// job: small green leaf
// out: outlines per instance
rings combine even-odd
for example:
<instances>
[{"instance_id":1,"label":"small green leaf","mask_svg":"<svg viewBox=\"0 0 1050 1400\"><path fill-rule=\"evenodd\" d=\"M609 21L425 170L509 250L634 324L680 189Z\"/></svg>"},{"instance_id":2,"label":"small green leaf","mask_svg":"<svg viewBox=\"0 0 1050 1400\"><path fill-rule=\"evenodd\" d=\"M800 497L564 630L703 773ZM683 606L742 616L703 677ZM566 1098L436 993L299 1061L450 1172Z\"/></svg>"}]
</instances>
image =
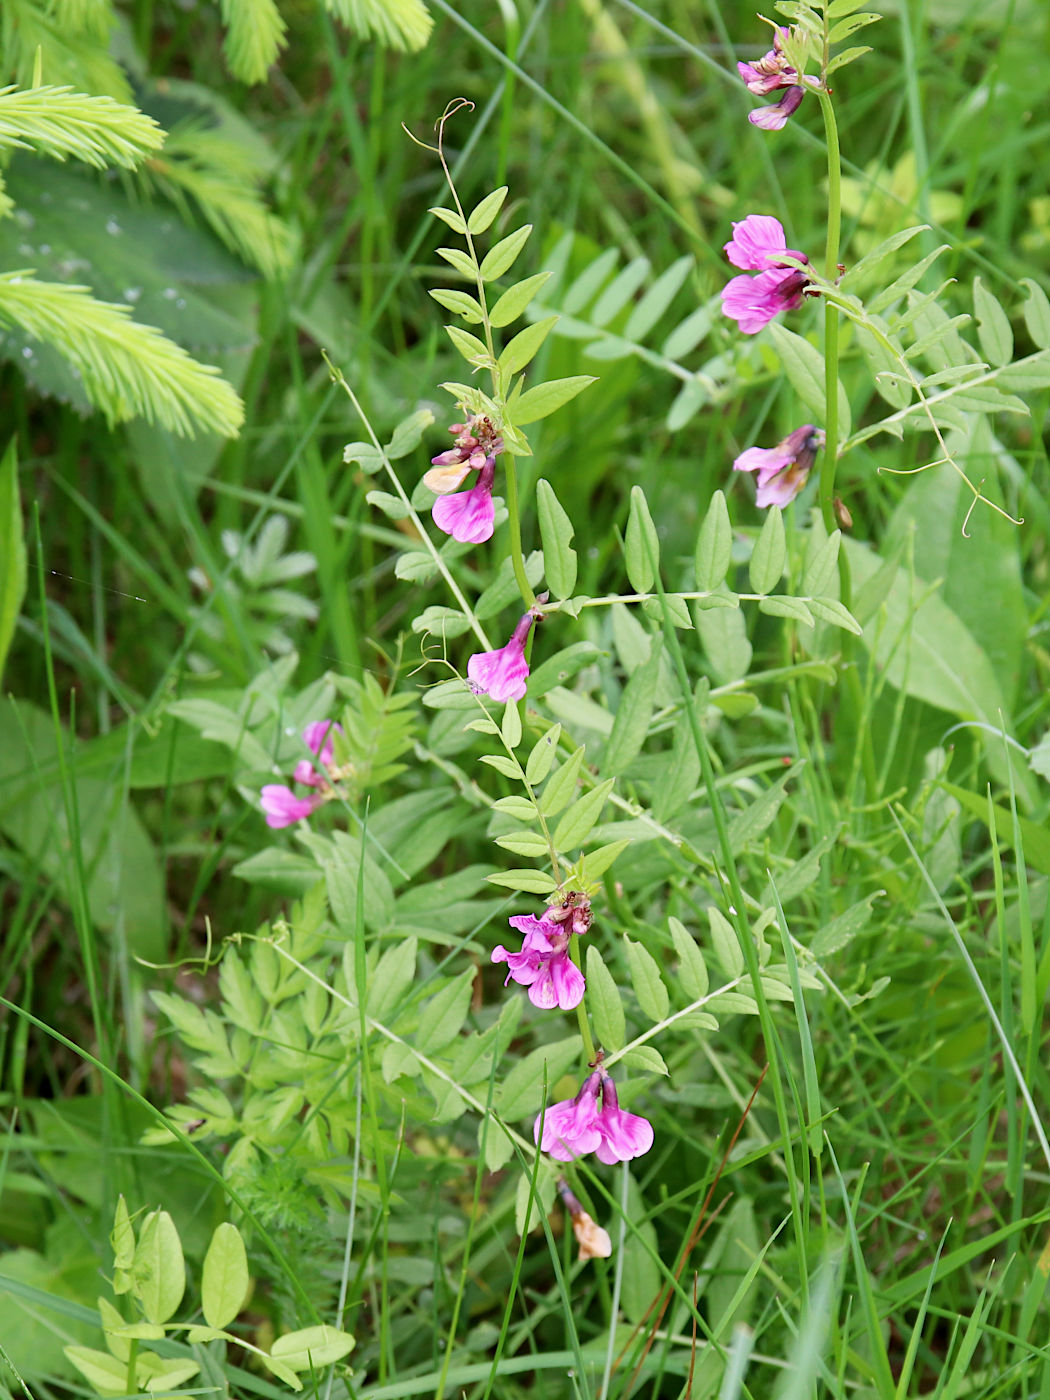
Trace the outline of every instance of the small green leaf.
<instances>
[{"instance_id":1,"label":"small green leaf","mask_svg":"<svg viewBox=\"0 0 1050 1400\"><path fill-rule=\"evenodd\" d=\"M721 490L717 490L714 494L698 535L695 556L695 574L697 590L708 591L716 589L725 579L731 559L732 541L731 526L725 496Z\"/></svg>"},{"instance_id":2,"label":"small green leaf","mask_svg":"<svg viewBox=\"0 0 1050 1400\"><path fill-rule=\"evenodd\" d=\"M581 876L586 882L597 881L631 843L625 838L594 849L581 859Z\"/></svg>"},{"instance_id":3,"label":"small green leaf","mask_svg":"<svg viewBox=\"0 0 1050 1400\"><path fill-rule=\"evenodd\" d=\"M133 1264L136 1244L134 1230L129 1214L125 1198L122 1193L118 1198L114 1219L114 1224L110 1236L110 1244L114 1254L114 1264L117 1269L129 1270Z\"/></svg>"},{"instance_id":4,"label":"small green leaf","mask_svg":"<svg viewBox=\"0 0 1050 1400\"><path fill-rule=\"evenodd\" d=\"M488 194L477 204L468 217L466 228L472 236L486 231L499 213L508 192L508 186L502 186Z\"/></svg>"},{"instance_id":5,"label":"small green leaf","mask_svg":"<svg viewBox=\"0 0 1050 1400\"><path fill-rule=\"evenodd\" d=\"M501 727L501 735L506 746L513 751L520 744L522 736L522 729L520 713L517 704L509 701L505 706L503 721Z\"/></svg>"},{"instance_id":6,"label":"small green leaf","mask_svg":"<svg viewBox=\"0 0 1050 1400\"><path fill-rule=\"evenodd\" d=\"M559 316L553 315L531 324L514 336L508 343L498 358L498 366L501 373L510 376L525 368L531 361L558 320Z\"/></svg>"},{"instance_id":7,"label":"small green leaf","mask_svg":"<svg viewBox=\"0 0 1050 1400\"><path fill-rule=\"evenodd\" d=\"M541 477L536 483L536 500L543 552L545 578L556 599L570 598L577 579L577 555L570 545L575 532L572 522L558 500L553 488L547 480Z\"/></svg>"},{"instance_id":8,"label":"small green leaf","mask_svg":"<svg viewBox=\"0 0 1050 1400\"><path fill-rule=\"evenodd\" d=\"M1004 366L1011 360L1013 353L1013 333L1008 316L998 301L984 287L979 276L975 277L973 287L975 314L977 318L977 333L982 356L993 366Z\"/></svg>"},{"instance_id":9,"label":"small green leaf","mask_svg":"<svg viewBox=\"0 0 1050 1400\"><path fill-rule=\"evenodd\" d=\"M485 344L477 337L457 326L450 325L445 327L446 332L458 351L469 364L476 367L490 367L492 362L491 357Z\"/></svg>"},{"instance_id":10,"label":"small green leaf","mask_svg":"<svg viewBox=\"0 0 1050 1400\"><path fill-rule=\"evenodd\" d=\"M859 287L867 284L883 262L894 252L930 226L924 224L900 230L881 242L856 263L849 267L839 283L841 289L853 292Z\"/></svg>"},{"instance_id":11,"label":"small green leaf","mask_svg":"<svg viewBox=\"0 0 1050 1400\"><path fill-rule=\"evenodd\" d=\"M741 977L745 969L745 960L734 928L720 911L715 906L709 906L708 911L713 946L717 960L729 978Z\"/></svg>"},{"instance_id":12,"label":"small green leaf","mask_svg":"<svg viewBox=\"0 0 1050 1400\"><path fill-rule=\"evenodd\" d=\"M285 1334L274 1341L270 1351L271 1358L280 1362L293 1371L319 1370L338 1361L348 1354L356 1344L353 1336L337 1328L323 1324Z\"/></svg>"},{"instance_id":13,"label":"small green leaf","mask_svg":"<svg viewBox=\"0 0 1050 1400\"><path fill-rule=\"evenodd\" d=\"M808 600L808 608L817 617L851 632L855 635L861 635L862 629L860 625L845 606L837 600L829 598L821 599L812 598Z\"/></svg>"},{"instance_id":14,"label":"small green leaf","mask_svg":"<svg viewBox=\"0 0 1050 1400\"><path fill-rule=\"evenodd\" d=\"M493 810L509 815L520 821L532 821L536 815L536 809L529 799L514 795L501 798L493 802Z\"/></svg>"},{"instance_id":15,"label":"small green leaf","mask_svg":"<svg viewBox=\"0 0 1050 1400\"><path fill-rule=\"evenodd\" d=\"M863 45L859 46L853 46L841 51L829 61L826 71L829 75L866 54L872 52L871 46Z\"/></svg>"},{"instance_id":16,"label":"small green leaf","mask_svg":"<svg viewBox=\"0 0 1050 1400\"><path fill-rule=\"evenodd\" d=\"M101 1396L118 1396L127 1393L127 1364L108 1353L83 1346L65 1346L63 1350L66 1357Z\"/></svg>"},{"instance_id":17,"label":"small green leaf","mask_svg":"<svg viewBox=\"0 0 1050 1400\"><path fill-rule=\"evenodd\" d=\"M669 1076L669 1070L663 1058L652 1045L647 1044L633 1047L623 1057L623 1064L629 1069Z\"/></svg>"},{"instance_id":18,"label":"small green leaf","mask_svg":"<svg viewBox=\"0 0 1050 1400\"><path fill-rule=\"evenodd\" d=\"M503 327L519 317L552 275L548 270L526 278L507 289L497 300L490 312L490 322L493 327Z\"/></svg>"},{"instance_id":19,"label":"small green leaf","mask_svg":"<svg viewBox=\"0 0 1050 1400\"><path fill-rule=\"evenodd\" d=\"M1050 301L1041 287L1032 279L1026 278L1021 280L1021 286L1026 289L1027 297L1021 307L1027 329L1032 340L1039 349L1046 350L1050 349Z\"/></svg>"},{"instance_id":20,"label":"small green leaf","mask_svg":"<svg viewBox=\"0 0 1050 1400\"><path fill-rule=\"evenodd\" d=\"M661 1022L667 1017L669 1010L669 994L660 974L659 966L643 944L633 941L624 933L624 940L631 979L640 1007L653 1022Z\"/></svg>"},{"instance_id":21,"label":"small green leaf","mask_svg":"<svg viewBox=\"0 0 1050 1400\"><path fill-rule=\"evenodd\" d=\"M829 584L836 574L838 559L841 543L841 531L836 529L828 538L821 538L823 532L811 531L807 546L807 552L803 577L803 587L807 595L819 596L824 594Z\"/></svg>"},{"instance_id":22,"label":"small green leaf","mask_svg":"<svg viewBox=\"0 0 1050 1400\"><path fill-rule=\"evenodd\" d=\"M232 1223L224 1222L218 1226L214 1232L204 1260L201 1279L201 1299L204 1316L210 1326L217 1329L225 1328L235 1319L244 1304L250 1284L245 1247L239 1231Z\"/></svg>"},{"instance_id":23,"label":"small green leaf","mask_svg":"<svg viewBox=\"0 0 1050 1400\"><path fill-rule=\"evenodd\" d=\"M432 1057L458 1036L468 1012L475 974L473 968L467 968L463 973L436 993L428 997L420 1018L414 1043L422 1053Z\"/></svg>"},{"instance_id":24,"label":"small green leaf","mask_svg":"<svg viewBox=\"0 0 1050 1400\"><path fill-rule=\"evenodd\" d=\"M758 594L768 594L778 583L784 571L787 555L785 535L780 508L772 505L769 509L761 532L755 544L749 566L749 575L753 590Z\"/></svg>"},{"instance_id":25,"label":"small green leaf","mask_svg":"<svg viewBox=\"0 0 1050 1400\"><path fill-rule=\"evenodd\" d=\"M164 1211L153 1211L147 1216L142 1228L132 1267L133 1290L140 1301L147 1320L154 1323L164 1323L173 1315L182 1299L185 1289L185 1265L178 1232L170 1215Z\"/></svg>"},{"instance_id":26,"label":"small green leaf","mask_svg":"<svg viewBox=\"0 0 1050 1400\"><path fill-rule=\"evenodd\" d=\"M570 401L596 380L595 376L581 375L548 381L527 390L507 405L513 423L519 426L542 420Z\"/></svg>"},{"instance_id":27,"label":"small green leaf","mask_svg":"<svg viewBox=\"0 0 1050 1400\"><path fill-rule=\"evenodd\" d=\"M819 425L826 422L824 382L824 361L822 353L801 336L773 321L768 328L787 378L803 403L814 415L814 421ZM849 399L840 381L838 387L839 441L849 436L851 420ZM834 445L828 444L828 451L833 450Z\"/></svg>"},{"instance_id":28,"label":"small green leaf","mask_svg":"<svg viewBox=\"0 0 1050 1400\"><path fill-rule=\"evenodd\" d=\"M880 20L881 15L871 12L861 12L849 16L831 27L827 41L832 45L840 43L851 36L862 28Z\"/></svg>"},{"instance_id":29,"label":"small green leaf","mask_svg":"<svg viewBox=\"0 0 1050 1400\"><path fill-rule=\"evenodd\" d=\"M573 752L548 780L540 799L540 808L545 818L555 815L567 806L574 796L584 755L584 747Z\"/></svg>"},{"instance_id":30,"label":"small green leaf","mask_svg":"<svg viewBox=\"0 0 1050 1400\"><path fill-rule=\"evenodd\" d=\"M522 780L524 776L524 771L516 760L508 756L500 755L486 755L481 758L482 762L492 767L505 776L513 779Z\"/></svg>"},{"instance_id":31,"label":"small green leaf","mask_svg":"<svg viewBox=\"0 0 1050 1400\"><path fill-rule=\"evenodd\" d=\"M602 771L615 776L623 772L639 754L648 734L654 706L660 671L663 639L659 633L652 637L649 656L630 676L617 705L613 726L603 754Z\"/></svg>"},{"instance_id":32,"label":"small green leaf","mask_svg":"<svg viewBox=\"0 0 1050 1400\"><path fill-rule=\"evenodd\" d=\"M557 882L549 875L540 871L528 869L514 869L485 877L488 882L517 891L547 895L557 888Z\"/></svg>"},{"instance_id":33,"label":"small green leaf","mask_svg":"<svg viewBox=\"0 0 1050 1400\"><path fill-rule=\"evenodd\" d=\"M469 256L461 250L443 247L436 250L437 254L443 258L466 278L474 283L476 276L476 272L474 264Z\"/></svg>"},{"instance_id":34,"label":"small green leaf","mask_svg":"<svg viewBox=\"0 0 1050 1400\"><path fill-rule=\"evenodd\" d=\"M519 832L500 835L495 838L496 844L514 854L525 858L536 859L545 858L548 854L548 847L545 839L539 832Z\"/></svg>"},{"instance_id":35,"label":"small green leaf","mask_svg":"<svg viewBox=\"0 0 1050 1400\"><path fill-rule=\"evenodd\" d=\"M457 211L438 206L431 208L427 211L436 216L457 233L461 235L465 234L467 227L462 217Z\"/></svg>"},{"instance_id":36,"label":"small green leaf","mask_svg":"<svg viewBox=\"0 0 1050 1400\"><path fill-rule=\"evenodd\" d=\"M482 279L487 282L495 279L507 272L518 256L531 234L532 225L528 224L521 227L493 246L482 261L480 269Z\"/></svg>"},{"instance_id":37,"label":"small green leaf","mask_svg":"<svg viewBox=\"0 0 1050 1400\"><path fill-rule=\"evenodd\" d=\"M415 977L418 941L413 935L402 941L395 943L383 953L369 981L366 1007L369 1017L382 1023L396 1008Z\"/></svg>"},{"instance_id":38,"label":"small green leaf","mask_svg":"<svg viewBox=\"0 0 1050 1400\"><path fill-rule=\"evenodd\" d=\"M0 671L1 675L25 595L27 571L22 517L20 508L17 473L17 452L16 441L13 437L0 463Z\"/></svg>"},{"instance_id":39,"label":"small green leaf","mask_svg":"<svg viewBox=\"0 0 1050 1400\"><path fill-rule=\"evenodd\" d=\"M659 563L659 544L657 532L651 516L644 491L638 484L631 489L629 516L624 541L625 568L631 585L637 593L647 593L651 591Z\"/></svg>"},{"instance_id":40,"label":"small green leaf","mask_svg":"<svg viewBox=\"0 0 1050 1400\"><path fill-rule=\"evenodd\" d=\"M675 949L679 959L678 977L689 999L694 1002L707 995L709 984L709 975L700 949L695 939L678 919L671 915L668 921Z\"/></svg>"},{"instance_id":41,"label":"small green leaf","mask_svg":"<svg viewBox=\"0 0 1050 1400\"><path fill-rule=\"evenodd\" d=\"M625 1015L620 994L615 980L606 965L596 944L592 942L587 945L586 964L587 1006L593 1020L595 1034L604 1051L612 1051L622 1048L626 1041L626 1028Z\"/></svg>"},{"instance_id":42,"label":"small green leaf","mask_svg":"<svg viewBox=\"0 0 1050 1400\"><path fill-rule=\"evenodd\" d=\"M570 805L556 826L552 839L555 849L561 852L571 851L581 846L598 820L602 808L613 787L613 781L611 777Z\"/></svg>"},{"instance_id":43,"label":"small green leaf","mask_svg":"<svg viewBox=\"0 0 1050 1400\"><path fill-rule=\"evenodd\" d=\"M429 295L446 309L460 315L470 323L481 323L484 318L482 308L476 298L464 291L453 289L431 289Z\"/></svg>"},{"instance_id":44,"label":"small green leaf","mask_svg":"<svg viewBox=\"0 0 1050 1400\"><path fill-rule=\"evenodd\" d=\"M759 610L768 615L789 618L811 628L815 625L813 616L805 600L795 597L779 595L774 597L765 597L759 601Z\"/></svg>"},{"instance_id":45,"label":"small green leaf","mask_svg":"<svg viewBox=\"0 0 1050 1400\"><path fill-rule=\"evenodd\" d=\"M561 734L561 725L556 723L536 742L527 759L525 771L526 781L533 787L542 782L551 770Z\"/></svg>"}]
</instances>

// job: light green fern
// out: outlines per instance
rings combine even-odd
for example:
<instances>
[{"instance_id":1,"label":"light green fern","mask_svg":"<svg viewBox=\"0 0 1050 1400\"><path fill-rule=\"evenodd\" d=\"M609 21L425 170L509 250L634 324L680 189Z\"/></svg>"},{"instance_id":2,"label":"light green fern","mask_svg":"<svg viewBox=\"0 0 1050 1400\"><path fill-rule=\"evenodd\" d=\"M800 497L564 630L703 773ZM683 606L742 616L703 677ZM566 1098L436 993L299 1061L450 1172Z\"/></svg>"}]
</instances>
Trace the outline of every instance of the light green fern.
<instances>
[{"instance_id":1,"label":"light green fern","mask_svg":"<svg viewBox=\"0 0 1050 1400\"><path fill-rule=\"evenodd\" d=\"M12 86L0 90L0 148L24 148L62 160L72 156L100 169L114 164L130 168L164 144L164 132L152 118L134 108L103 95L92 96L73 91L69 86L43 86L21 89Z\"/></svg>"}]
</instances>

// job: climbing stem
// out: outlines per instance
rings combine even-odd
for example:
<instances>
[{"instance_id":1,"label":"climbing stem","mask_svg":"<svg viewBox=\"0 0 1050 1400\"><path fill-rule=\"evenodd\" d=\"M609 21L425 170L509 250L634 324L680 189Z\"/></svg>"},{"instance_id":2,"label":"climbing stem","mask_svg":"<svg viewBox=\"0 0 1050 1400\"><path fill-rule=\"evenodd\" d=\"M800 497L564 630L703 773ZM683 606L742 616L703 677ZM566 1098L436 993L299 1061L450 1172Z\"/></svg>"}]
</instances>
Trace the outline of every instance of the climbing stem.
<instances>
[{"instance_id":1,"label":"climbing stem","mask_svg":"<svg viewBox=\"0 0 1050 1400\"><path fill-rule=\"evenodd\" d=\"M521 537L520 511L515 458L508 453L504 458L508 520L510 535L510 552L514 575L526 610L536 607L536 597L526 577Z\"/></svg>"}]
</instances>

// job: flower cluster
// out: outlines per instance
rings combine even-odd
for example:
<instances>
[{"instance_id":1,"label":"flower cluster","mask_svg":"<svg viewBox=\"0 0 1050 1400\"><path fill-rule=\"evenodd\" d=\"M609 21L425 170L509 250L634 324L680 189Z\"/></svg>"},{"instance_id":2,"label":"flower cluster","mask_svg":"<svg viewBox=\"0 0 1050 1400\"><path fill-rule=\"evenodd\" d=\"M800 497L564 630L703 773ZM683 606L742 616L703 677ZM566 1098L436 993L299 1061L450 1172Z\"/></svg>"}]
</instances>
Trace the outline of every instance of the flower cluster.
<instances>
[{"instance_id":1,"label":"flower cluster","mask_svg":"<svg viewBox=\"0 0 1050 1400\"><path fill-rule=\"evenodd\" d=\"M817 453L825 445L825 432L806 423L794 431L773 448L750 447L737 457L733 463L734 471L757 472L757 488L756 503L761 509L773 505L784 507L794 499L804 487Z\"/></svg>"},{"instance_id":2,"label":"flower cluster","mask_svg":"<svg viewBox=\"0 0 1050 1400\"><path fill-rule=\"evenodd\" d=\"M768 130L780 130L801 103L804 93L804 80L790 63L783 51L783 40L792 33L788 27L781 26L775 29L772 49L751 63L737 62L738 72L748 91L763 97L777 90L784 90L784 96L775 104L749 112L748 119L753 125Z\"/></svg>"},{"instance_id":3,"label":"flower cluster","mask_svg":"<svg viewBox=\"0 0 1050 1400\"><path fill-rule=\"evenodd\" d=\"M742 333L754 335L778 315L801 305L809 279L805 270L784 262L785 257L807 265L808 258L800 251L787 249L784 229L776 217L752 214L733 224L733 237L723 247L732 265L758 276L741 275L730 280L721 293L724 315L738 322Z\"/></svg>"},{"instance_id":4,"label":"flower cluster","mask_svg":"<svg viewBox=\"0 0 1050 1400\"><path fill-rule=\"evenodd\" d=\"M649 1151L655 1141L652 1126L645 1118L620 1109L614 1082L600 1064L587 1078L574 1098L551 1105L534 1122L534 1138L544 1151L557 1160L570 1161L593 1152L602 1163L611 1164L632 1159Z\"/></svg>"},{"instance_id":5,"label":"flower cluster","mask_svg":"<svg viewBox=\"0 0 1050 1400\"><path fill-rule=\"evenodd\" d=\"M509 924L524 935L521 950L515 953L500 945L492 952L491 961L507 963L508 969L505 985L512 980L529 988L529 1000L540 1009L574 1010L582 1000L585 989L585 979L569 953L571 936L585 934L591 925L590 902L581 894L571 894L563 904L550 906L541 917L526 915L509 917Z\"/></svg>"},{"instance_id":6,"label":"flower cluster","mask_svg":"<svg viewBox=\"0 0 1050 1400\"><path fill-rule=\"evenodd\" d=\"M493 484L495 477L495 458L504 450L503 440L488 417L479 414L466 423L453 423L449 430L454 436L454 446L432 458L432 469L423 476L424 484L439 496L431 510L436 525L459 542L481 543L491 538L494 528ZM472 471L478 472L477 482L470 490L454 494Z\"/></svg>"},{"instance_id":7,"label":"flower cluster","mask_svg":"<svg viewBox=\"0 0 1050 1400\"><path fill-rule=\"evenodd\" d=\"M334 768L334 753L333 734L343 735L343 729L334 721L325 720L309 722L302 732L302 740L317 762L304 758L299 761L293 771L293 781L314 791L298 797L293 789L285 785L270 784L261 788L261 806L268 826L275 829L286 827L309 816L322 804L335 796L333 782L343 774Z\"/></svg>"}]
</instances>

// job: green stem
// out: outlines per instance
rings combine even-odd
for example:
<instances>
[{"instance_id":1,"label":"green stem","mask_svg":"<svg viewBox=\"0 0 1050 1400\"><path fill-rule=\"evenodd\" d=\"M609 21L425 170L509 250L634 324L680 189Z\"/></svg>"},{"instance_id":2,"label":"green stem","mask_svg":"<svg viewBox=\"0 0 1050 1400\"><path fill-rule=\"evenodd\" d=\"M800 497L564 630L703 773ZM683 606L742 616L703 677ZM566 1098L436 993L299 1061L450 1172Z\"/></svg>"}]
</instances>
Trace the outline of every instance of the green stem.
<instances>
[{"instance_id":1,"label":"green stem","mask_svg":"<svg viewBox=\"0 0 1050 1400\"><path fill-rule=\"evenodd\" d=\"M825 301L825 419L826 445L819 478L819 498L824 525L830 534L836 527L834 507L834 487L839 448L838 401L839 311L833 304ZM832 284L837 279L841 225L841 160L837 126L831 97L825 89L819 89L816 94L820 102L825 124L828 168L828 207L825 276Z\"/></svg>"},{"instance_id":2,"label":"green stem","mask_svg":"<svg viewBox=\"0 0 1050 1400\"><path fill-rule=\"evenodd\" d=\"M526 577L521 538L520 511L515 458L507 453L504 458L508 520L510 535L510 552L514 576L527 611L536 606L536 597Z\"/></svg>"}]
</instances>

